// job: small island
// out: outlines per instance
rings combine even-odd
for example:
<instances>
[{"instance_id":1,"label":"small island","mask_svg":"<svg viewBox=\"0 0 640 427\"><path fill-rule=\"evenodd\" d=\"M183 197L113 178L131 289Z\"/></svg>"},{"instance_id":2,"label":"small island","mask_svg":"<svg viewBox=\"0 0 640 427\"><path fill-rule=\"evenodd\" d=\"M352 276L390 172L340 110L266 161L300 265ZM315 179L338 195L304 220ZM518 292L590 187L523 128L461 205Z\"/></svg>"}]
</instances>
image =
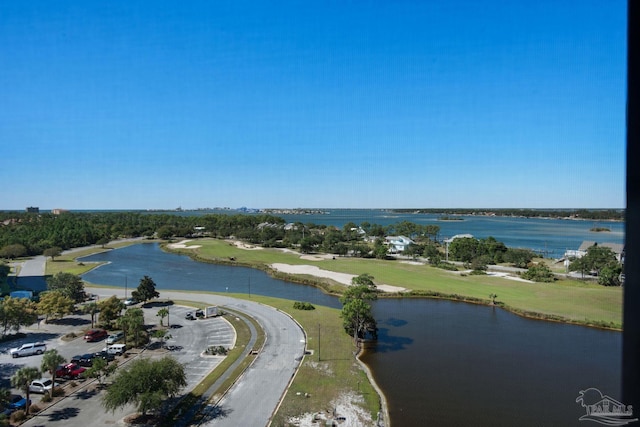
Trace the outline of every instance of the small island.
<instances>
[{"instance_id":1,"label":"small island","mask_svg":"<svg viewBox=\"0 0 640 427\"><path fill-rule=\"evenodd\" d=\"M445 216L447 215L438 217L438 221L462 221L465 219L461 217Z\"/></svg>"},{"instance_id":2,"label":"small island","mask_svg":"<svg viewBox=\"0 0 640 427\"><path fill-rule=\"evenodd\" d=\"M592 232L609 232L612 230L606 227L593 227L589 230Z\"/></svg>"}]
</instances>

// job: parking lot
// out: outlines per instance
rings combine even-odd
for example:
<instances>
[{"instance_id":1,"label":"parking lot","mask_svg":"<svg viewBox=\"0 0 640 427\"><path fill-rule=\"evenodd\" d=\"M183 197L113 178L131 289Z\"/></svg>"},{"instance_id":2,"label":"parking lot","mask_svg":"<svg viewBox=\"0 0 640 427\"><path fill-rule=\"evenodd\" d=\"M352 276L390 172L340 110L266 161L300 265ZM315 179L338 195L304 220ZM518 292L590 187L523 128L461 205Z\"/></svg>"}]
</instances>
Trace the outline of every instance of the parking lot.
<instances>
[{"instance_id":1,"label":"parking lot","mask_svg":"<svg viewBox=\"0 0 640 427\"><path fill-rule=\"evenodd\" d=\"M235 343L235 331L223 317L191 320L184 319L187 312L194 312L194 308L171 305L152 304L150 308L143 308L146 326L158 326L161 318L156 315L159 309L164 307L169 309L169 317L164 319L164 325L170 324L169 332L171 336L166 342L165 348L155 345L153 350L132 349L128 351L128 357L118 356L119 366L126 367L127 362L137 357L162 357L168 355L176 358L185 368L187 383L186 391L198 384L224 357L218 356L207 356L202 353L210 346L223 346L230 349ZM86 342L82 337L82 332L91 327L89 315L68 317L57 323L43 324L36 324L22 330L28 336L22 339L0 344L0 386L10 388L10 377L20 368L27 366L40 368L42 355L12 358L8 350L27 342L41 341L45 343L48 349L56 349L65 359L69 360L76 355L101 351L106 347L106 339L94 342ZM58 424L67 426L119 424L125 415L135 412L133 407L106 414L100 402L99 392L89 392L80 390L72 396L68 396L53 406L43 411L39 415L23 425L28 426L51 425ZM70 332L74 332L78 337L69 341L61 339ZM31 399L33 404L39 404L40 395L32 394ZM21 390L12 389L13 393L24 395ZM68 382L56 379L61 384L68 387ZM51 377L47 372L43 377Z\"/></svg>"}]
</instances>

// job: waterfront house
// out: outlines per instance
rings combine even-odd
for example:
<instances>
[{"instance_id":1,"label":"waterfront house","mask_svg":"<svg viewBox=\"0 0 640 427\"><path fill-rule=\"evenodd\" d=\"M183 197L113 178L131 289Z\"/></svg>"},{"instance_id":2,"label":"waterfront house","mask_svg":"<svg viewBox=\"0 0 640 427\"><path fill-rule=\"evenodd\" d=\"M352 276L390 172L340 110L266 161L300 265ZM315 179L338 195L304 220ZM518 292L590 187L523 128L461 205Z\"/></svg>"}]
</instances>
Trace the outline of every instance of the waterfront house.
<instances>
[{"instance_id":1,"label":"waterfront house","mask_svg":"<svg viewBox=\"0 0 640 427\"><path fill-rule=\"evenodd\" d=\"M404 251L408 245L415 243L409 238L405 236L385 236L385 242L389 248L389 253L399 253Z\"/></svg>"},{"instance_id":2,"label":"waterfront house","mask_svg":"<svg viewBox=\"0 0 640 427\"><path fill-rule=\"evenodd\" d=\"M624 244L606 242L600 243L593 241L583 241L579 248L576 250L567 250L564 255L564 259L573 258L580 258L586 254L589 247L596 245L603 247L606 247L612 250L616 256L616 258L620 263L624 263Z\"/></svg>"}]
</instances>

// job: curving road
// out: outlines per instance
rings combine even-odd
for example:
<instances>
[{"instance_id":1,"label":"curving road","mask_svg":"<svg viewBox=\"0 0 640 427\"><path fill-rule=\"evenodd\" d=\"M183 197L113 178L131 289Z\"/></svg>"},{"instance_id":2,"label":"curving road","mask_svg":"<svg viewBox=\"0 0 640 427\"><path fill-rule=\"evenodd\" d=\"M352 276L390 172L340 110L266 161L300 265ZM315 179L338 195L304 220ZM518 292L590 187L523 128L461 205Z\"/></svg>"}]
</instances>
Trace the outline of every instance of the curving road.
<instances>
[{"instance_id":1,"label":"curving road","mask_svg":"<svg viewBox=\"0 0 640 427\"><path fill-rule=\"evenodd\" d=\"M266 333L267 338L265 344L253 363L220 401L209 407L205 419L200 425L211 426L267 426L272 415L278 406L301 362L306 348L306 338L303 330L290 316L271 307L254 302L219 295L187 292L167 291L160 291L161 297L165 298L198 301L210 305L225 306L247 314L258 321ZM101 406L98 398L86 399L79 412L70 417L63 417L65 427L89 425L99 416ZM44 260L37 256L34 260L26 261L24 266L31 276L44 275ZM86 288L87 292L103 295L115 295L124 298L124 289ZM39 425L37 417L28 424ZM90 417L85 418L83 411Z\"/></svg>"}]
</instances>

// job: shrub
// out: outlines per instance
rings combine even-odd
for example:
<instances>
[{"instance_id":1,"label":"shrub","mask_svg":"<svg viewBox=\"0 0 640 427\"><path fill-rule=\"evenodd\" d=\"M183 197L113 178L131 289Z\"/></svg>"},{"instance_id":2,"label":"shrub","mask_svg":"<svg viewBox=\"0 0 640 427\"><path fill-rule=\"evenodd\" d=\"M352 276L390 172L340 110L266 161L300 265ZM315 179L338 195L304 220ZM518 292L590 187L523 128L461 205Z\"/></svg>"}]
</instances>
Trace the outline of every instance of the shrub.
<instances>
[{"instance_id":1,"label":"shrub","mask_svg":"<svg viewBox=\"0 0 640 427\"><path fill-rule=\"evenodd\" d=\"M296 301L295 303L294 301L293 307L294 309L303 310L315 310L315 308L311 303L307 302L302 302Z\"/></svg>"},{"instance_id":2,"label":"shrub","mask_svg":"<svg viewBox=\"0 0 640 427\"><path fill-rule=\"evenodd\" d=\"M553 273L546 264L537 264L530 266L528 270L522 274L523 278L537 282L552 282L556 279Z\"/></svg>"},{"instance_id":3,"label":"shrub","mask_svg":"<svg viewBox=\"0 0 640 427\"><path fill-rule=\"evenodd\" d=\"M36 404L32 404L29 406L29 410L31 414L35 414L41 411L41 409L39 405ZM24 412L23 410L22 412Z\"/></svg>"},{"instance_id":4,"label":"shrub","mask_svg":"<svg viewBox=\"0 0 640 427\"><path fill-rule=\"evenodd\" d=\"M221 346L209 346L206 351L207 354L214 355L226 355L228 351L225 347Z\"/></svg>"},{"instance_id":5,"label":"shrub","mask_svg":"<svg viewBox=\"0 0 640 427\"><path fill-rule=\"evenodd\" d=\"M47 403L52 401L52 397L50 393L49 392L45 392L42 397L41 400L41 402L43 402Z\"/></svg>"},{"instance_id":6,"label":"shrub","mask_svg":"<svg viewBox=\"0 0 640 427\"><path fill-rule=\"evenodd\" d=\"M24 410L19 410L14 412L10 415L10 419L13 425L21 422L25 420L26 418L26 414ZM33 406L34 405L30 406L33 407Z\"/></svg>"}]
</instances>

